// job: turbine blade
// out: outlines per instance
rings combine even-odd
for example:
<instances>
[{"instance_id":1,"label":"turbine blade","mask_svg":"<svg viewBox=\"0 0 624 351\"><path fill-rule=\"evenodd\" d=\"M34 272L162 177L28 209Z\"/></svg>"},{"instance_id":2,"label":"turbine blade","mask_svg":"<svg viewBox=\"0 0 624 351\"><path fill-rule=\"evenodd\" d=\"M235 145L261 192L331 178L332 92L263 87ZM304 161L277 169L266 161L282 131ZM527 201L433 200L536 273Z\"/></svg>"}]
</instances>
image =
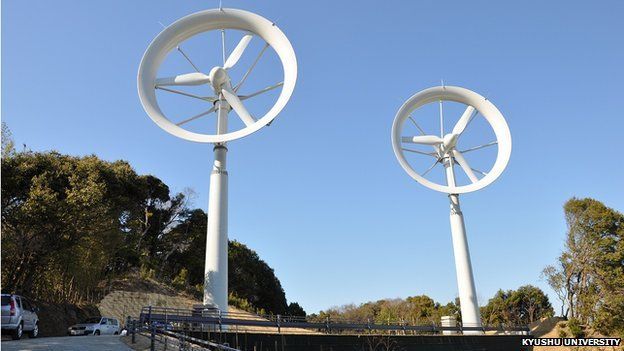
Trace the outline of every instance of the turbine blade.
<instances>
[{"instance_id":1,"label":"turbine blade","mask_svg":"<svg viewBox=\"0 0 624 351\"><path fill-rule=\"evenodd\" d=\"M253 37L252 35L248 34L243 37L227 59L224 65L224 69L229 69L233 67L238 62L242 55L244 51Z\"/></svg>"},{"instance_id":2,"label":"turbine blade","mask_svg":"<svg viewBox=\"0 0 624 351\"><path fill-rule=\"evenodd\" d=\"M237 95L231 89L227 84L224 84L221 92L234 111L235 111L247 127L255 123L256 121L249 113Z\"/></svg>"},{"instance_id":3,"label":"turbine blade","mask_svg":"<svg viewBox=\"0 0 624 351\"><path fill-rule=\"evenodd\" d=\"M434 135L424 135L422 136L414 136L402 137L402 142L408 143L412 143L428 145L438 145L443 143L443 139L439 137Z\"/></svg>"},{"instance_id":4,"label":"turbine blade","mask_svg":"<svg viewBox=\"0 0 624 351\"><path fill-rule=\"evenodd\" d=\"M462 134L471 119L475 114L476 113L476 109L472 106L468 106L454 127L452 133L455 134Z\"/></svg>"},{"instance_id":5,"label":"turbine blade","mask_svg":"<svg viewBox=\"0 0 624 351\"><path fill-rule=\"evenodd\" d=\"M208 75L198 72L184 74L171 77L160 78L156 79L155 84L157 86L162 86L193 85L200 85L205 84L210 82L210 78Z\"/></svg>"},{"instance_id":6,"label":"turbine blade","mask_svg":"<svg viewBox=\"0 0 624 351\"><path fill-rule=\"evenodd\" d=\"M473 183L477 182L478 180L472 169L467 162L463 156L459 151L455 150L453 150L453 155L461 167L472 182Z\"/></svg>"}]
</instances>

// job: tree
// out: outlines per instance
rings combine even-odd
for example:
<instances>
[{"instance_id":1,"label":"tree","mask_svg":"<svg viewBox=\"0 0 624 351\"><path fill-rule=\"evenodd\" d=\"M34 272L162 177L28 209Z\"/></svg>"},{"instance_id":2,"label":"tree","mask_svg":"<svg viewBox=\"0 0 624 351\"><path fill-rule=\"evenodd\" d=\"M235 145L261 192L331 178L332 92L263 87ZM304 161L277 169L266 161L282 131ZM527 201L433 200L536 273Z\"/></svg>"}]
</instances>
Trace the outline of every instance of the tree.
<instances>
[{"instance_id":1,"label":"tree","mask_svg":"<svg viewBox=\"0 0 624 351\"><path fill-rule=\"evenodd\" d=\"M189 192L173 194L165 183L153 175L138 175L126 161L109 162L101 160L95 156L75 157L52 152L38 152L22 151L2 157L1 215L2 219L2 288L9 292L24 292L34 298L43 298L50 302L74 302L95 301L94 295L114 279L124 276L129 271L149 272L149 276L200 295L203 284L207 216L201 209L189 209ZM254 309L262 309L268 313L305 315L305 311L296 303L287 304L284 291L273 270L252 250L234 240L229 246L230 291ZM3 124L3 143L8 140L8 130Z\"/></svg>"},{"instance_id":2,"label":"tree","mask_svg":"<svg viewBox=\"0 0 624 351\"><path fill-rule=\"evenodd\" d=\"M204 285L204 273L207 221L207 215L202 209L191 209L181 216L181 220L176 227L172 229L168 236L168 240L177 240L177 249L172 252L166 259L161 268L160 277L165 280L169 277L174 277L180 270L185 269L188 271L188 280L190 286ZM203 297L203 288L194 292L198 298Z\"/></svg>"},{"instance_id":3,"label":"tree","mask_svg":"<svg viewBox=\"0 0 624 351\"><path fill-rule=\"evenodd\" d=\"M566 287L566 282L563 271L557 266L549 265L544 268L541 275L555 292L558 298L561 303L561 311L560 315L566 317L568 316L569 309L568 304L568 293Z\"/></svg>"},{"instance_id":4,"label":"tree","mask_svg":"<svg viewBox=\"0 0 624 351\"><path fill-rule=\"evenodd\" d=\"M564 206L565 217L568 228L564 250L554 268L547 267L544 272L548 282L555 291L564 291L564 302L568 311L567 316L578 320L581 324L593 326L603 333L624 335L624 217L621 213L610 208L596 200L588 198L583 199L571 198Z\"/></svg>"},{"instance_id":5,"label":"tree","mask_svg":"<svg viewBox=\"0 0 624 351\"><path fill-rule=\"evenodd\" d=\"M236 241L229 241L228 266L228 271L229 289L237 294L237 296L248 301L257 308L276 314L286 314L288 307L284 291L272 268L259 258L258 254L243 244Z\"/></svg>"},{"instance_id":6,"label":"tree","mask_svg":"<svg viewBox=\"0 0 624 351\"><path fill-rule=\"evenodd\" d=\"M518 304L518 311L520 312L520 316L519 320L520 324L529 324L544 317L551 317L554 313L552 306L546 294L540 289L531 285L520 286L512 295L512 302Z\"/></svg>"},{"instance_id":7,"label":"tree","mask_svg":"<svg viewBox=\"0 0 624 351\"><path fill-rule=\"evenodd\" d=\"M530 285L525 285L516 290L498 291L493 298L489 300L487 305L481 308L482 319L484 324L489 325L501 324L512 325L527 325L541 318L552 316L554 312L548 298L541 289Z\"/></svg>"},{"instance_id":8,"label":"tree","mask_svg":"<svg viewBox=\"0 0 624 351\"><path fill-rule=\"evenodd\" d=\"M15 152L14 143L11 132L8 126L5 122L2 122L1 127L1 157L4 158L12 156Z\"/></svg>"},{"instance_id":9,"label":"tree","mask_svg":"<svg viewBox=\"0 0 624 351\"><path fill-rule=\"evenodd\" d=\"M26 291L30 295L49 295L51 299L77 300L93 291L97 284L114 266L112 258L125 237L122 220L137 200L132 198L132 185L137 176L126 162L106 162L90 156L80 158L51 153L21 152L2 160L2 278L4 289Z\"/></svg>"},{"instance_id":10,"label":"tree","mask_svg":"<svg viewBox=\"0 0 624 351\"><path fill-rule=\"evenodd\" d=\"M287 314L291 316L298 316L305 317L306 313L304 309L296 302L291 302L288 306L287 310Z\"/></svg>"},{"instance_id":11,"label":"tree","mask_svg":"<svg viewBox=\"0 0 624 351\"><path fill-rule=\"evenodd\" d=\"M367 302L359 305L349 304L322 311L317 315L311 315L310 319L321 323L325 318L346 320L359 323L365 323L369 322L378 324L397 323L405 323L413 325L426 325L439 324L442 316L451 315L459 317L459 307L456 303L450 302L443 306L426 295L418 295L402 299L398 298L394 299L385 299L372 302Z\"/></svg>"}]
</instances>

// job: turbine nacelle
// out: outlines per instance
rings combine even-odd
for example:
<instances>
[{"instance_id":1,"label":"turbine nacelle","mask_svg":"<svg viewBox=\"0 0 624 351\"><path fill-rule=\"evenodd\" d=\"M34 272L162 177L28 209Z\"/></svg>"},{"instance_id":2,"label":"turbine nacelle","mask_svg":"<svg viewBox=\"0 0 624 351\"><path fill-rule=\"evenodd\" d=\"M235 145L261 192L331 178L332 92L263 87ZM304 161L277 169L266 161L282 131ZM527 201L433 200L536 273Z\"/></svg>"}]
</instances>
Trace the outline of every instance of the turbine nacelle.
<instances>
[{"instance_id":1,"label":"turbine nacelle","mask_svg":"<svg viewBox=\"0 0 624 351\"><path fill-rule=\"evenodd\" d=\"M231 86L231 80L226 70L222 67L217 66L213 68L210 72L208 76L209 78L209 82L213 89L216 94L220 94L222 90L224 85Z\"/></svg>"},{"instance_id":2,"label":"turbine nacelle","mask_svg":"<svg viewBox=\"0 0 624 351\"><path fill-rule=\"evenodd\" d=\"M456 146L460 134L450 133L441 138L437 136L433 135L427 135L408 137L402 137L402 142L429 145L433 146L437 154L441 157L452 156L452 151Z\"/></svg>"}]
</instances>

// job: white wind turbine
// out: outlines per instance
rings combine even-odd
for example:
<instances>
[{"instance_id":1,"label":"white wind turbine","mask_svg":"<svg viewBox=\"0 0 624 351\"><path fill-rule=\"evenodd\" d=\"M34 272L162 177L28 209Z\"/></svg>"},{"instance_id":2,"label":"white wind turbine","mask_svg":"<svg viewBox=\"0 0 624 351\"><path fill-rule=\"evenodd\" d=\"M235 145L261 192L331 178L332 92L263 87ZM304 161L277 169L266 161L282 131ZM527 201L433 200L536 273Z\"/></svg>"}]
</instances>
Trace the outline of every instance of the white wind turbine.
<instances>
[{"instance_id":1,"label":"white wind turbine","mask_svg":"<svg viewBox=\"0 0 624 351\"><path fill-rule=\"evenodd\" d=\"M479 334L482 326L473 275L463 216L459 202L459 195L478 190L490 184L500 176L509 161L511 150L511 135L503 115L492 103L482 96L465 88L449 86L438 86L418 92L404 103L397 113L392 128L392 143L395 155L405 171L418 182L431 189L448 194L450 201L450 221L463 326L466 334ZM460 149L461 136L478 114L482 115L493 129L496 139L485 144L464 149ZM430 103L439 103L439 115L440 135L427 134L412 115L416 110ZM491 170L487 172L474 169L465 158L464 154L496 146L498 147L497 157ZM450 132L444 132L443 101L453 101L467 106ZM416 171L406 159L404 152L419 154L429 157L434 162L421 172ZM445 167L446 186L425 178L439 163ZM465 185L458 185L456 179L456 165L467 175L469 183ZM419 135L404 135L404 127L407 120L419 130ZM426 151L412 149L408 146L416 144L426 145Z\"/></svg>"},{"instance_id":2,"label":"white wind turbine","mask_svg":"<svg viewBox=\"0 0 624 351\"><path fill-rule=\"evenodd\" d=\"M141 61L138 74L138 93L143 107L151 119L164 130L178 137L192 141L214 144L214 163L210 181L204 291L204 304L216 307L227 312L228 292L228 211L228 174L226 170L226 142L246 136L269 124L285 106L293 92L297 76L297 63L294 51L288 39L275 24L258 15L238 9L221 8L202 11L183 17L164 29L150 44ZM220 31L222 64L206 72L201 71L179 45L187 39L208 31ZM240 95L239 91L269 46L273 48L280 60L283 70L283 81L246 95ZM204 102L211 106L201 113L190 117L171 119L165 116L157 102L156 89ZM171 50L177 50L195 71L170 77L157 77L158 71L166 56ZM265 44L240 80L234 85L229 72L238 62L252 40L263 40ZM274 105L262 116L256 117L246 108L244 101L281 87L281 91ZM206 121L216 125L216 134L197 133L185 129L186 123L207 117L214 112L217 119ZM232 52L226 55L226 29L246 32ZM178 87L200 85L209 86L214 94L210 96L202 96L182 90ZM245 126L241 129L229 131L227 124L232 109Z\"/></svg>"}]
</instances>

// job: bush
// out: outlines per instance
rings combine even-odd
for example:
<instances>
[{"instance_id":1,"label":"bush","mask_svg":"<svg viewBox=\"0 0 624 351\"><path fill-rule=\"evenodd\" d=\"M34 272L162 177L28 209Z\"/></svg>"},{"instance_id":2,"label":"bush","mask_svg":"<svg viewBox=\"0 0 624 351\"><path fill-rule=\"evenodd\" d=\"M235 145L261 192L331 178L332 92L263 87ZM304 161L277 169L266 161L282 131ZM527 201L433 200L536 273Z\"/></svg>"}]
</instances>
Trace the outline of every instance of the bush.
<instances>
[{"instance_id":1,"label":"bush","mask_svg":"<svg viewBox=\"0 0 624 351\"><path fill-rule=\"evenodd\" d=\"M228 304L237 308L248 312L257 314L262 315L268 314L267 311L261 308L257 308L247 300L239 297L233 293L230 293L228 297ZM269 313L272 314L274 313Z\"/></svg>"},{"instance_id":2,"label":"bush","mask_svg":"<svg viewBox=\"0 0 624 351\"><path fill-rule=\"evenodd\" d=\"M175 287L182 290L186 288L188 284L188 271L186 268L182 268L177 276L173 279L172 284Z\"/></svg>"},{"instance_id":3,"label":"bush","mask_svg":"<svg viewBox=\"0 0 624 351\"><path fill-rule=\"evenodd\" d=\"M149 268L144 265L142 265L140 271L140 277L145 280L150 279L154 279L155 277L155 270Z\"/></svg>"},{"instance_id":4,"label":"bush","mask_svg":"<svg viewBox=\"0 0 624 351\"><path fill-rule=\"evenodd\" d=\"M194 285L190 292L194 297L200 300L203 299L204 289L203 284L198 284Z\"/></svg>"},{"instance_id":5,"label":"bush","mask_svg":"<svg viewBox=\"0 0 624 351\"><path fill-rule=\"evenodd\" d=\"M558 334L560 338L566 338L568 337L568 333L564 329L560 328L558 331Z\"/></svg>"},{"instance_id":6,"label":"bush","mask_svg":"<svg viewBox=\"0 0 624 351\"><path fill-rule=\"evenodd\" d=\"M569 320L568 325L570 332L574 338L580 338L584 336L584 332L579 320L574 318L573 318Z\"/></svg>"}]
</instances>

